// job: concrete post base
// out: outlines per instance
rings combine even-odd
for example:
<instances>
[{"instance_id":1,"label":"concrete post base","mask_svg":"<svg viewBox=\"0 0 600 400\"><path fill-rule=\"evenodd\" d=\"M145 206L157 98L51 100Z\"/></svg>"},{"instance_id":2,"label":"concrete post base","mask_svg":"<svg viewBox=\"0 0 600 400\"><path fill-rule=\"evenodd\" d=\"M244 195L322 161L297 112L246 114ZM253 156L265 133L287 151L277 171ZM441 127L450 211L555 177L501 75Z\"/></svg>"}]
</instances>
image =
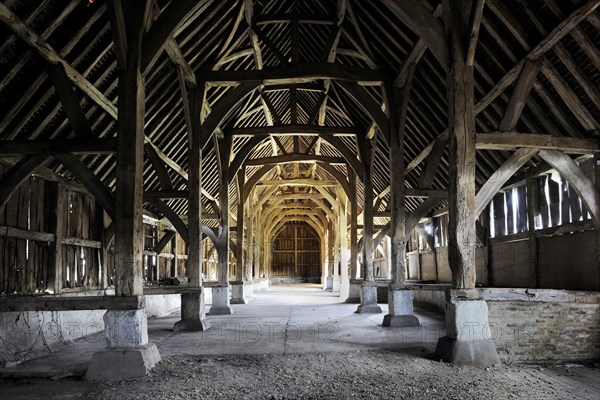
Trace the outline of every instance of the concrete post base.
<instances>
[{"instance_id":1,"label":"concrete post base","mask_svg":"<svg viewBox=\"0 0 600 400\"><path fill-rule=\"evenodd\" d=\"M267 278L261 278L260 283L260 290L263 291L267 290L269 286L269 279Z\"/></svg>"},{"instance_id":2,"label":"concrete post base","mask_svg":"<svg viewBox=\"0 0 600 400\"><path fill-rule=\"evenodd\" d=\"M147 315L143 309L136 310L107 310L103 317L105 328L105 337L108 347L113 348L137 348L148 343Z\"/></svg>"},{"instance_id":3,"label":"concrete post base","mask_svg":"<svg viewBox=\"0 0 600 400\"><path fill-rule=\"evenodd\" d=\"M332 291L335 292L339 292L341 289L341 277L337 276L332 278Z\"/></svg>"},{"instance_id":4,"label":"concrete post base","mask_svg":"<svg viewBox=\"0 0 600 400\"><path fill-rule=\"evenodd\" d=\"M233 311L230 306L229 290L229 286L222 286L218 287L213 287L212 292L212 306L209 313L211 315L229 315L233 313Z\"/></svg>"},{"instance_id":5,"label":"concrete post base","mask_svg":"<svg viewBox=\"0 0 600 400\"><path fill-rule=\"evenodd\" d=\"M494 343L490 341L481 340L471 341L461 341L445 336L438 339L435 353L437 357L443 361L458 365L483 366L490 366L500 364L500 360Z\"/></svg>"},{"instance_id":6,"label":"concrete post base","mask_svg":"<svg viewBox=\"0 0 600 400\"><path fill-rule=\"evenodd\" d=\"M123 380L144 377L161 359L157 346L153 343L148 343L138 348L114 348L94 353L90 362L86 375L86 380L97 381Z\"/></svg>"},{"instance_id":7,"label":"concrete post base","mask_svg":"<svg viewBox=\"0 0 600 400\"><path fill-rule=\"evenodd\" d=\"M230 304L247 304L250 300L249 291L253 287L246 282L235 282L231 284L231 297Z\"/></svg>"},{"instance_id":8,"label":"concrete post base","mask_svg":"<svg viewBox=\"0 0 600 400\"><path fill-rule=\"evenodd\" d=\"M105 350L94 353L86 374L86 380L121 380L145 376L160 360L160 355L155 344L148 342L147 317L143 309L136 310L108 310L103 317L105 325L105 338L109 348Z\"/></svg>"},{"instance_id":9,"label":"concrete post base","mask_svg":"<svg viewBox=\"0 0 600 400\"><path fill-rule=\"evenodd\" d=\"M420 326L420 321L416 316L412 315L394 315L388 314L384 316L382 326L387 327L416 327Z\"/></svg>"},{"instance_id":10,"label":"concrete post base","mask_svg":"<svg viewBox=\"0 0 600 400\"><path fill-rule=\"evenodd\" d=\"M420 323L417 317L413 315L414 313L413 303L414 293L410 290L406 290L390 288L388 292L388 298L389 314L385 316L383 321L382 326L387 327L397 327L420 326Z\"/></svg>"},{"instance_id":11,"label":"concrete post base","mask_svg":"<svg viewBox=\"0 0 600 400\"><path fill-rule=\"evenodd\" d=\"M181 294L181 317L182 319L175 324L173 330L175 332L181 332L204 331L210 328L206 322L204 295L203 291L200 293L185 293Z\"/></svg>"},{"instance_id":12,"label":"concrete post base","mask_svg":"<svg viewBox=\"0 0 600 400\"><path fill-rule=\"evenodd\" d=\"M382 312L381 308L377 305L377 287L373 286L362 286L360 292L360 299L361 303L358 307L356 313L369 313L373 314Z\"/></svg>"},{"instance_id":13,"label":"concrete post base","mask_svg":"<svg viewBox=\"0 0 600 400\"><path fill-rule=\"evenodd\" d=\"M244 281L243 289L244 295L244 297L250 301L254 300L254 286L252 281L251 280L249 281Z\"/></svg>"},{"instance_id":14,"label":"concrete post base","mask_svg":"<svg viewBox=\"0 0 600 400\"><path fill-rule=\"evenodd\" d=\"M486 302L482 300L460 300L453 297L446 305L446 336L439 339L436 350L436 355L445 361L460 365L488 366L501 363L492 337L488 322L488 310Z\"/></svg>"},{"instance_id":15,"label":"concrete post base","mask_svg":"<svg viewBox=\"0 0 600 400\"><path fill-rule=\"evenodd\" d=\"M349 285L348 296L344 301L347 303L357 304L360 303L360 293L361 285L359 280L350 280Z\"/></svg>"},{"instance_id":16,"label":"concrete post base","mask_svg":"<svg viewBox=\"0 0 600 400\"><path fill-rule=\"evenodd\" d=\"M349 297L349 281L348 277L343 277L343 275L341 279L340 296L339 294L340 300L341 300L345 302Z\"/></svg>"}]
</instances>

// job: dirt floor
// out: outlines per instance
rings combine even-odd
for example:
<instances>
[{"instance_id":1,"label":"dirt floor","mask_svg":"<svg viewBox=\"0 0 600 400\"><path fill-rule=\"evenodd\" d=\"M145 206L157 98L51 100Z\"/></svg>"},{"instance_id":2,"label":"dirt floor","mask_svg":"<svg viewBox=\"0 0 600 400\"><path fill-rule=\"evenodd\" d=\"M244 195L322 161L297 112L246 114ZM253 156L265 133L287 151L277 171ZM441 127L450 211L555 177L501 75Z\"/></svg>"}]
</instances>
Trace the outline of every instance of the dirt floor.
<instances>
[{"instance_id":1,"label":"dirt floor","mask_svg":"<svg viewBox=\"0 0 600 400\"><path fill-rule=\"evenodd\" d=\"M414 310L422 325L419 329L384 328L380 323L387 310L387 304L381 304L383 314L356 314L356 304L340 303L339 298L315 286L305 285L296 287L276 287L261 293L249 304L233 306L233 315L207 317L211 327L207 332L173 332L172 327L180 318L178 313L148 321L150 341L156 344L163 359L146 377L130 381L90 382L82 380L93 353L105 349L106 344L102 334L78 341L55 353L0 371L0 400L109 399L170 399L470 399L600 399L600 369L574 364L545 366L539 365L502 365L488 368L458 367L437 361L433 355L438 338L445 335L443 315L420 309Z\"/></svg>"},{"instance_id":2,"label":"dirt floor","mask_svg":"<svg viewBox=\"0 0 600 400\"><path fill-rule=\"evenodd\" d=\"M86 382L74 377L62 379L38 379L0 380L0 399L46 399L155 399L348 399L530 399L600 399L600 370L575 364L560 366L501 366L486 368L458 367L434 360L428 351L416 348L404 349L396 351L386 350L341 352L316 354L215 355L172 356L165 359L144 379L105 383Z\"/></svg>"}]
</instances>

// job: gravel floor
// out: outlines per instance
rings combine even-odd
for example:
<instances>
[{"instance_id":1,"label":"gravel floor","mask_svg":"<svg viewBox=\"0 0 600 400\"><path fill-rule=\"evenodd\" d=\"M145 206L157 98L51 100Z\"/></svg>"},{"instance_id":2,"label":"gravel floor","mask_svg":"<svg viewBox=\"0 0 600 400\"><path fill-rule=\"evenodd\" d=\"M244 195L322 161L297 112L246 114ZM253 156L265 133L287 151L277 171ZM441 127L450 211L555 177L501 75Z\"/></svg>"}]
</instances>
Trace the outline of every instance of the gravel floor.
<instances>
[{"instance_id":1,"label":"gravel floor","mask_svg":"<svg viewBox=\"0 0 600 400\"><path fill-rule=\"evenodd\" d=\"M564 399L600 399L600 373L599 369L574 365L558 367L532 366L500 366L488 368L459 367L433 360L428 353L420 349L402 349L401 352L387 351L360 351L340 353L269 355L173 356L162 361L147 377L136 380L106 383L84 382L75 379L0 381L0 399L63 399L74 398L97 399L308 399Z\"/></svg>"}]
</instances>

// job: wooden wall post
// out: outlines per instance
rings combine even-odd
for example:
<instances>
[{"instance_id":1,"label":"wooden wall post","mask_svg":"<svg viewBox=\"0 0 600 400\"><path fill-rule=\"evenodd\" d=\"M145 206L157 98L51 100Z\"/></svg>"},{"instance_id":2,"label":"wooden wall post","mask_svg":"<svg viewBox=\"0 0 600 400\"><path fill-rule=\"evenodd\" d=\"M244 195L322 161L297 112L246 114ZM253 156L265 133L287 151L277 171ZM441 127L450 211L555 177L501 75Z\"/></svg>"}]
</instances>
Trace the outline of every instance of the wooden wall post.
<instances>
[{"instance_id":1,"label":"wooden wall post","mask_svg":"<svg viewBox=\"0 0 600 400\"><path fill-rule=\"evenodd\" d=\"M530 287L535 288L539 287L539 275L538 252L538 248L537 237L535 231L535 219L540 213L539 208L538 189L538 185L535 178L531 178L527 180L527 201L528 223L528 231L531 269L530 278Z\"/></svg>"},{"instance_id":2,"label":"wooden wall post","mask_svg":"<svg viewBox=\"0 0 600 400\"><path fill-rule=\"evenodd\" d=\"M46 182L46 195L48 203L46 210L48 217L48 228L55 236L55 240L51 247L49 263L48 290L53 291L54 294L59 294L62 290L63 262L64 264L63 256L62 241L64 237L64 230L67 214L67 195L66 190L60 183L50 182Z\"/></svg>"}]
</instances>

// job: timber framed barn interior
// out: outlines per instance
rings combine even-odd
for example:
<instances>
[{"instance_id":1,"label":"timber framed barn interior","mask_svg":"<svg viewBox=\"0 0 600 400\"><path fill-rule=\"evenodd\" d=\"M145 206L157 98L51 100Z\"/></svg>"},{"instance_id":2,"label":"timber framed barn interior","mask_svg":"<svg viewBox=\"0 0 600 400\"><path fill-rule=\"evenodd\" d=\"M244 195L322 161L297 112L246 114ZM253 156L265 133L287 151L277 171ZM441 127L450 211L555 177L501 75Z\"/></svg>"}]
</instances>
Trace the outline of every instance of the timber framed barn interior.
<instances>
[{"instance_id":1,"label":"timber framed barn interior","mask_svg":"<svg viewBox=\"0 0 600 400\"><path fill-rule=\"evenodd\" d=\"M65 321L90 322L79 336L104 331L109 348L93 353L87 374L90 380L143 376L161 359L157 347L148 337L148 318L181 308L174 332L205 332L214 318L233 318L232 311L251 306L250 300L278 285L318 284L359 314L380 314L379 324L391 331L421 324L412 303L427 304L445 315L445 335L438 339L436 355L458 365L493 365L503 361L592 360L600 358L600 19L598 0L4 0L0 4L0 332L0 364L8 367L48 352L66 341ZM13 339L33 326L43 338L34 344ZM507 331L526 327L527 332L516 340ZM136 368L125 367L137 356L146 361ZM51 330L41 322L52 318Z\"/></svg>"}]
</instances>

